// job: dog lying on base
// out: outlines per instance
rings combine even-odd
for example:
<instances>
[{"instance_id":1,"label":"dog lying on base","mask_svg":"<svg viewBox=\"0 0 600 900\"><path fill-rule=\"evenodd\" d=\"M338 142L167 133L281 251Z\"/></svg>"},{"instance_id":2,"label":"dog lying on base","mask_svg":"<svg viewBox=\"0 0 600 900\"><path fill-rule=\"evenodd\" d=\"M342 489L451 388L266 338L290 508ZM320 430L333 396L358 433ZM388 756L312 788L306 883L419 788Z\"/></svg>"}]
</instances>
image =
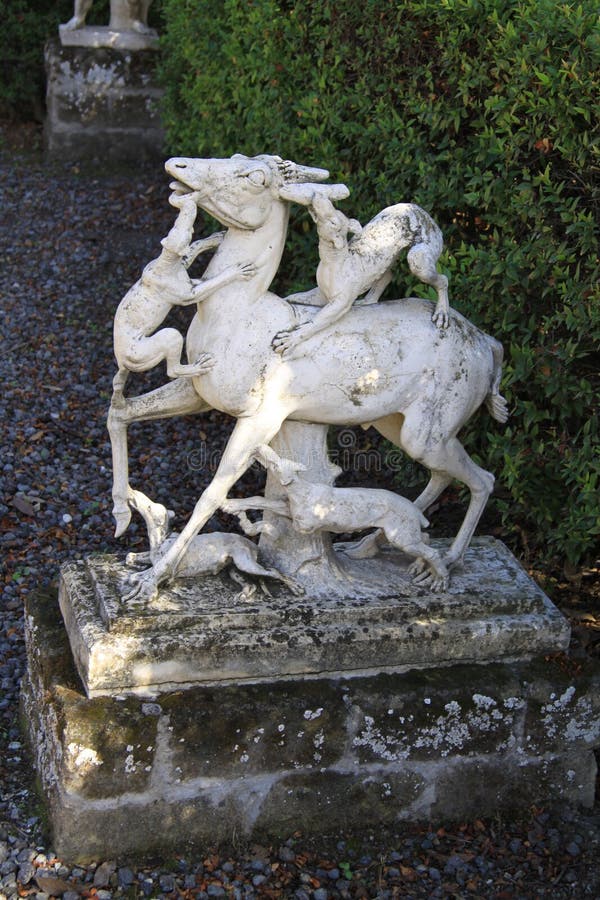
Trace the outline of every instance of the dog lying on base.
<instances>
[{"instance_id":1,"label":"dog lying on base","mask_svg":"<svg viewBox=\"0 0 600 900\"><path fill-rule=\"evenodd\" d=\"M408 499L387 490L362 488L337 488L320 482L314 483L302 477L305 466L279 456L269 447L263 444L255 457L277 477L287 494L286 500L272 500L262 497L226 501L225 509L237 515L248 509L265 509L291 518L294 528L303 533L310 533L321 530L340 534L372 528L380 528L388 543L416 559L408 570L420 584L427 584L433 592L445 590L449 583L449 573L438 551L429 546L429 538L421 530L430 524L421 511Z\"/></svg>"},{"instance_id":2,"label":"dog lying on base","mask_svg":"<svg viewBox=\"0 0 600 900\"><path fill-rule=\"evenodd\" d=\"M239 573L257 576L265 593L270 593L261 580L266 578L280 581L295 595L303 594L303 590L294 580L280 573L277 569L264 567L258 561L258 546L240 534L214 532L198 534L194 537L177 566L176 577L187 578L205 575L216 575L228 567L231 578L243 588L236 598L244 602L252 599L256 592L256 585L241 577ZM156 561L173 543L177 537L177 533L168 534L170 517L163 507L145 498L145 503L138 498L137 508L146 522L149 536L150 550L146 552L126 554L126 565L137 568L153 565Z\"/></svg>"}]
</instances>

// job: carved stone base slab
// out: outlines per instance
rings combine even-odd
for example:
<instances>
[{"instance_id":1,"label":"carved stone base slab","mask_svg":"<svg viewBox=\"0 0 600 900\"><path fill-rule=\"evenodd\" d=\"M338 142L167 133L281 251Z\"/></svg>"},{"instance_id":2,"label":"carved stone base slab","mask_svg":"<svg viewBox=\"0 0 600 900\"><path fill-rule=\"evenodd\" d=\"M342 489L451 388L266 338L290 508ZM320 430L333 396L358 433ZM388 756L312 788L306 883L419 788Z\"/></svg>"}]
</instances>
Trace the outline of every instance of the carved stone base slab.
<instances>
[{"instance_id":1,"label":"carved stone base slab","mask_svg":"<svg viewBox=\"0 0 600 900\"><path fill-rule=\"evenodd\" d=\"M567 647L570 626L503 544L491 538L478 538L466 554L464 570L454 576L449 591L437 595L412 584L406 571L409 560L393 552L359 564L362 579L367 565L377 570L377 580L388 588L377 597L353 596L343 600L292 596L285 588L274 586L271 598L258 593L250 603L237 599L239 588L224 574L192 581L180 580L162 591L158 599L148 606L123 602L129 570L113 556L97 556L62 566L59 599L77 668L88 696L160 693L192 685L334 675L359 675L454 663L526 658Z\"/></svg>"},{"instance_id":2,"label":"carved stone base slab","mask_svg":"<svg viewBox=\"0 0 600 900\"><path fill-rule=\"evenodd\" d=\"M61 46L97 48L108 48L133 51L158 48L158 33L153 29L143 33L132 30L122 31L116 30L106 26L88 26L78 29L68 29L63 25L59 25L59 31Z\"/></svg>"},{"instance_id":3,"label":"carved stone base slab","mask_svg":"<svg viewBox=\"0 0 600 900\"><path fill-rule=\"evenodd\" d=\"M351 678L275 679L259 684L221 684L165 693L150 701L136 696L86 698L75 668L55 596L29 596L25 616L28 672L23 684L22 712L58 855L72 862L199 851L232 837L279 841L298 829L314 834L424 820L436 825L551 802L592 804L596 769L593 750L600 742L600 673L591 661L574 667L562 653L528 661L434 666L425 670Z\"/></svg>"}]
</instances>

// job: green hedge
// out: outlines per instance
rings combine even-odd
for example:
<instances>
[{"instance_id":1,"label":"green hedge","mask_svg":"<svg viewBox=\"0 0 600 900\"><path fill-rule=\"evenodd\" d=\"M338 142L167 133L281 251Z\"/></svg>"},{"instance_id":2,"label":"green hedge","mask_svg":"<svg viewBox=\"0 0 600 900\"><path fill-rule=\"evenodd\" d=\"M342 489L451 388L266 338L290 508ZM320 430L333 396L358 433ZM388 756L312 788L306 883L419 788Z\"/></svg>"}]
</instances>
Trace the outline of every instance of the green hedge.
<instances>
[{"instance_id":1,"label":"green hedge","mask_svg":"<svg viewBox=\"0 0 600 900\"><path fill-rule=\"evenodd\" d=\"M172 152L187 155L275 152L302 163L323 165L352 189L343 209L365 221L381 207L410 199L430 211L443 229L448 247L442 261L450 280L450 303L503 342L507 356L503 389L512 410L508 426L500 428L483 414L469 434L469 446L497 476L496 503L509 530L516 522L539 552L575 563L592 557L600 536L598 426L600 310L598 248L593 219L598 210L598 144L594 129L600 47L596 2L562 3L552 0L413 0L409 3L367 0L166 0L163 75L167 91L165 118ZM308 286L314 281L316 242L307 217L296 215L279 291ZM410 281L406 267L398 266L396 292L423 294L424 286Z\"/></svg>"}]
</instances>

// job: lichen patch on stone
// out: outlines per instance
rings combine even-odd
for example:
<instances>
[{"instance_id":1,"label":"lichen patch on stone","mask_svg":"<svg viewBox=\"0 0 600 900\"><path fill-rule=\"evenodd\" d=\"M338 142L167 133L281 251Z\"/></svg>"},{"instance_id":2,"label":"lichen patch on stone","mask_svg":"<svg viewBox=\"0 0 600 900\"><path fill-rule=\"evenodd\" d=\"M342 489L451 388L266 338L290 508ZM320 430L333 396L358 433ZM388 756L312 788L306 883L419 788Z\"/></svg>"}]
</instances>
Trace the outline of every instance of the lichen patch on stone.
<instances>
[{"instance_id":1,"label":"lichen patch on stone","mask_svg":"<svg viewBox=\"0 0 600 900\"><path fill-rule=\"evenodd\" d=\"M93 767L102 765L103 761L94 749L82 746L72 741L68 746L67 749L72 758L74 756L73 763L77 769Z\"/></svg>"}]
</instances>

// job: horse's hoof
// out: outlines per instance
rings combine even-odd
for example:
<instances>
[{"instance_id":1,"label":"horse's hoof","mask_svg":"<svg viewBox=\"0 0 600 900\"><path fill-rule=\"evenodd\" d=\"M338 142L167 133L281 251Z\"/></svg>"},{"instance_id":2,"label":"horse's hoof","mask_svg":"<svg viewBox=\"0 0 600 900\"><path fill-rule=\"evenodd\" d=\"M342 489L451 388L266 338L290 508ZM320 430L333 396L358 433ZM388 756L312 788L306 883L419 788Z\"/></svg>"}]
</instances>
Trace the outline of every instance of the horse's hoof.
<instances>
[{"instance_id":1,"label":"horse's hoof","mask_svg":"<svg viewBox=\"0 0 600 900\"><path fill-rule=\"evenodd\" d=\"M128 576L128 582L133 585L133 589L123 596L123 601L126 603L134 601L150 603L157 598L159 590L158 584L152 569L132 574Z\"/></svg>"},{"instance_id":2,"label":"horse's hoof","mask_svg":"<svg viewBox=\"0 0 600 900\"><path fill-rule=\"evenodd\" d=\"M117 538L123 535L127 529L131 520L131 512L128 507L127 509L117 511L113 510L113 514L116 524L114 536Z\"/></svg>"}]
</instances>

